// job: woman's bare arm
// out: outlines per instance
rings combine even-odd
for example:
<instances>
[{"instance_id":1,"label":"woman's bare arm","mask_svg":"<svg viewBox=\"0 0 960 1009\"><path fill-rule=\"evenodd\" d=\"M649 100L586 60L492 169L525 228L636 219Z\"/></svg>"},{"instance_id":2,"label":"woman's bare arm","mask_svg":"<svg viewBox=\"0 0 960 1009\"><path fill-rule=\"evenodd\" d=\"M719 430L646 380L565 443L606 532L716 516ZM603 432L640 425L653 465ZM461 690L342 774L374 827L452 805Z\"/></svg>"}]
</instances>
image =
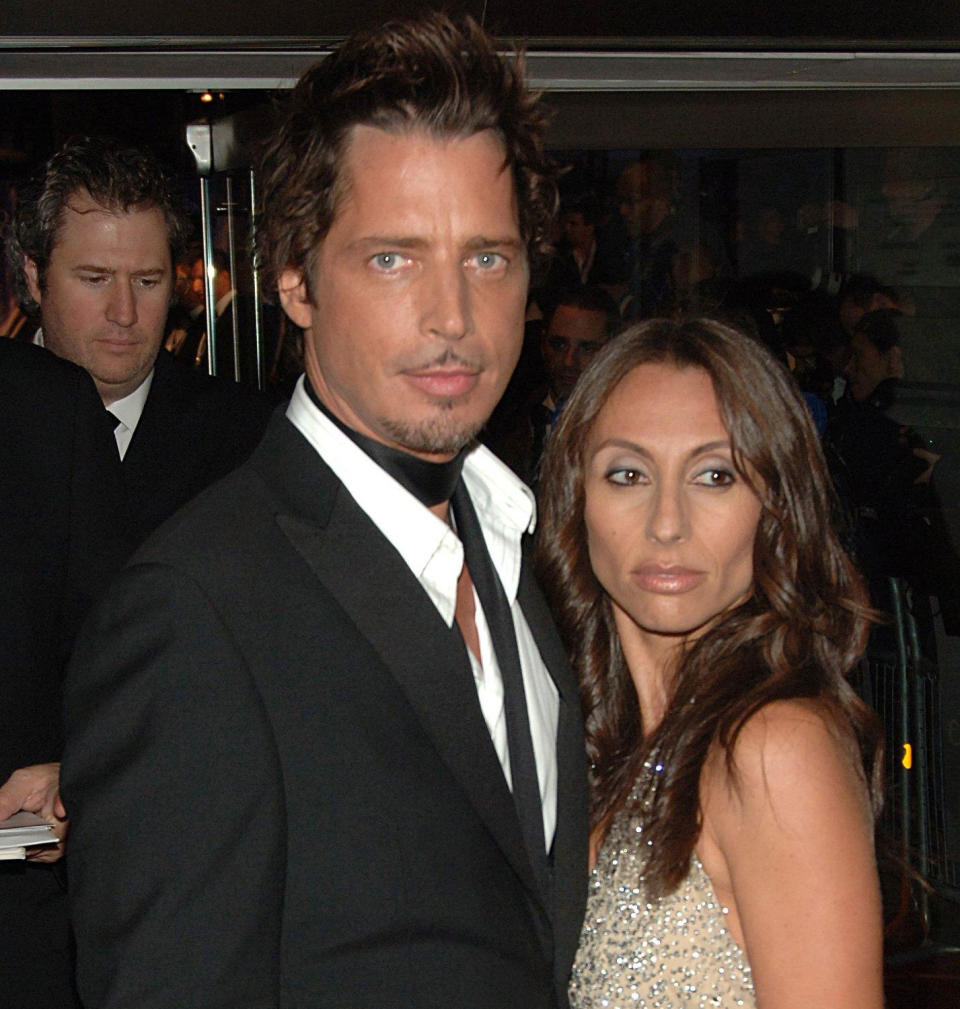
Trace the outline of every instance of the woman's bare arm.
<instances>
[{"instance_id":1,"label":"woman's bare arm","mask_svg":"<svg viewBox=\"0 0 960 1009\"><path fill-rule=\"evenodd\" d=\"M800 1006L822 1009L880 1009L882 1005L882 917L874 851L873 826L866 788L852 744L813 701L781 701L767 706L749 720L735 746L736 781L731 781L722 755L715 755L705 768L701 793L705 825L698 851L720 899L729 903L731 931L742 942L752 967L760 1009L795 1009Z\"/></svg>"}]
</instances>

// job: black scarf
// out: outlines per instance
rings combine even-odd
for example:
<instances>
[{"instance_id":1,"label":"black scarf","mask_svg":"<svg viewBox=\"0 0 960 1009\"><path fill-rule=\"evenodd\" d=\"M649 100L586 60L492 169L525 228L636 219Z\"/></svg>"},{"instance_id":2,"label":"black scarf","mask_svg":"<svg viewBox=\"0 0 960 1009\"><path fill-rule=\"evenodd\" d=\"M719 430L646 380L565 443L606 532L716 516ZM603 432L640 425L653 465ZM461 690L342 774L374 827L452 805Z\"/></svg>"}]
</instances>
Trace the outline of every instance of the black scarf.
<instances>
[{"instance_id":1,"label":"black scarf","mask_svg":"<svg viewBox=\"0 0 960 1009\"><path fill-rule=\"evenodd\" d=\"M349 438L402 486L427 507L449 501L458 482L467 450L463 449L449 461L440 463L428 461L410 453L379 442L352 429L330 411L318 396L309 379L305 375L304 384L307 394L315 405Z\"/></svg>"}]
</instances>

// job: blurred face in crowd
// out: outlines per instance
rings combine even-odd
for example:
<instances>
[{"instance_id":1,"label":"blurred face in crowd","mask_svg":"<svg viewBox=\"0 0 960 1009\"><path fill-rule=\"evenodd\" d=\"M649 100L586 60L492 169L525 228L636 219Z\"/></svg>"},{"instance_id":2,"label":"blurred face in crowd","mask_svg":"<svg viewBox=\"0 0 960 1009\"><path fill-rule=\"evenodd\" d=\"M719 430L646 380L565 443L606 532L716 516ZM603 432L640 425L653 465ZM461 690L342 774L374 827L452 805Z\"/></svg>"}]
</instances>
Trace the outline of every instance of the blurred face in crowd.
<instances>
[{"instance_id":1,"label":"blurred face in crowd","mask_svg":"<svg viewBox=\"0 0 960 1009\"><path fill-rule=\"evenodd\" d=\"M710 376L700 368L680 368L668 363L646 363L635 368L616 387L597 417L585 454L585 520L591 564L612 605L618 631L628 652L638 648L654 652L702 632L719 614L748 596L752 589L754 543L761 512L760 500L737 472Z\"/></svg>"},{"instance_id":2,"label":"blurred face in crowd","mask_svg":"<svg viewBox=\"0 0 960 1009\"><path fill-rule=\"evenodd\" d=\"M527 253L520 231L514 181L500 142L490 130L462 138L437 138L420 131L393 133L367 126L354 127L342 168L344 191L333 224L318 248L308 294L301 273L285 270L279 285L285 311L305 332L305 365L308 376L327 407L352 428L379 441L429 459L448 459L477 434L497 403L516 364L521 349L528 275Z\"/></svg>"},{"instance_id":3,"label":"blurred face in crowd","mask_svg":"<svg viewBox=\"0 0 960 1009\"><path fill-rule=\"evenodd\" d=\"M561 218L561 225L564 237L570 247L584 253L588 252L594 240L595 232L595 225L586 223L583 213L579 211L566 211Z\"/></svg>"},{"instance_id":4,"label":"blurred face in crowd","mask_svg":"<svg viewBox=\"0 0 960 1009\"><path fill-rule=\"evenodd\" d=\"M853 298L847 297L842 300L839 307L839 315L841 324L846 332L852 335L857 324L865 314L882 309L895 309L899 307L895 301L887 295L881 292L876 292L870 297L865 306L859 304Z\"/></svg>"},{"instance_id":5,"label":"blurred face in crowd","mask_svg":"<svg viewBox=\"0 0 960 1009\"><path fill-rule=\"evenodd\" d=\"M780 243L785 229L785 224L779 210L774 207L765 207L759 213L756 220L755 229L757 237L766 245L776 245Z\"/></svg>"},{"instance_id":6,"label":"blurred face in crowd","mask_svg":"<svg viewBox=\"0 0 960 1009\"><path fill-rule=\"evenodd\" d=\"M191 267L191 279L190 283L192 303L199 305L204 304L205 294L205 260L201 257L197 257ZM230 272L213 267L213 295L215 303L231 289Z\"/></svg>"},{"instance_id":7,"label":"blurred face in crowd","mask_svg":"<svg viewBox=\"0 0 960 1009\"><path fill-rule=\"evenodd\" d=\"M551 394L559 402L569 397L579 377L590 361L607 340L607 319L604 313L567 305L559 305L555 311L541 343L541 349Z\"/></svg>"},{"instance_id":8,"label":"blurred face in crowd","mask_svg":"<svg viewBox=\"0 0 960 1009\"><path fill-rule=\"evenodd\" d=\"M190 274L191 278L191 290L194 298L198 303L202 303L204 298L205 273L204 260L199 257L192 262Z\"/></svg>"},{"instance_id":9,"label":"blurred face in crowd","mask_svg":"<svg viewBox=\"0 0 960 1009\"><path fill-rule=\"evenodd\" d=\"M901 355L900 348L895 346L883 351L877 348L863 332L855 332L851 338L849 358L845 368L851 397L857 402L865 402L882 381L902 375Z\"/></svg>"},{"instance_id":10,"label":"blurred face in crowd","mask_svg":"<svg viewBox=\"0 0 960 1009\"><path fill-rule=\"evenodd\" d=\"M78 191L68 200L41 287L36 264L28 258L24 265L30 293L40 306L45 346L52 352L85 368L92 376L105 406L131 393L148 375L159 351L171 297L173 275L166 224L161 211L153 207L114 212L99 205L84 191Z\"/></svg>"},{"instance_id":11,"label":"blurred face in crowd","mask_svg":"<svg viewBox=\"0 0 960 1009\"><path fill-rule=\"evenodd\" d=\"M621 214L632 238L653 232L670 213L673 193L668 171L654 162L638 161L626 167L618 180L618 191Z\"/></svg>"}]
</instances>

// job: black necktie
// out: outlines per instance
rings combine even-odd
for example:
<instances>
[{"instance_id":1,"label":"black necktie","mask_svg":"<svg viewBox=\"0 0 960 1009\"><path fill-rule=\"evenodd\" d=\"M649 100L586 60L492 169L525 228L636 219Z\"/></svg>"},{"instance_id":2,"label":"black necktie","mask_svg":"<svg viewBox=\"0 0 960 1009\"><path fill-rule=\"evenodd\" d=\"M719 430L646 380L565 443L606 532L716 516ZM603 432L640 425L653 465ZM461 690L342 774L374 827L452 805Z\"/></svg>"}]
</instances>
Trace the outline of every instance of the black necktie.
<instances>
[{"instance_id":1,"label":"black necktie","mask_svg":"<svg viewBox=\"0 0 960 1009\"><path fill-rule=\"evenodd\" d=\"M458 532L464 547L465 562L478 597L491 634L504 688L504 703L514 800L528 857L542 893L548 895L548 876L542 808L521 666L510 605L486 547L481 527L462 477L451 500Z\"/></svg>"},{"instance_id":2,"label":"black necktie","mask_svg":"<svg viewBox=\"0 0 960 1009\"><path fill-rule=\"evenodd\" d=\"M504 686L504 703L514 800L528 857L543 895L548 896L549 878L544 835L543 815L518 648L510 607L499 578L487 551L481 527L461 475L465 449L447 463L433 463L375 441L347 426L326 407L306 378L305 389L309 397L330 420L388 473L428 507L450 500L459 535L464 547L465 563L478 596L489 628Z\"/></svg>"},{"instance_id":3,"label":"black necktie","mask_svg":"<svg viewBox=\"0 0 960 1009\"><path fill-rule=\"evenodd\" d=\"M108 409L104 408L110 428L114 432L121 422L119 417Z\"/></svg>"}]
</instances>

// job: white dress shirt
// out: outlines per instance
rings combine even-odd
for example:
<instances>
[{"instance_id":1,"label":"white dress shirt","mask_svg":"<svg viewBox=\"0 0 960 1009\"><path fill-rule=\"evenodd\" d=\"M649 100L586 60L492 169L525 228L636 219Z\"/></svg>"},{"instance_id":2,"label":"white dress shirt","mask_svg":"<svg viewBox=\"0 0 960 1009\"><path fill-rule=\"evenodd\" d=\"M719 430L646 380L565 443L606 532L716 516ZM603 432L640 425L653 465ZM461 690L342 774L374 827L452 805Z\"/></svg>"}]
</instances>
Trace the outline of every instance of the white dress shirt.
<instances>
[{"instance_id":1,"label":"white dress shirt","mask_svg":"<svg viewBox=\"0 0 960 1009\"><path fill-rule=\"evenodd\" d=\"M449 627L455 622L456 589L464 559L462 544L451 527L416 499L350 439L310 399L300 377L286 415L327 463L359 506L396 549ZM521 539L535 524L535 504L531 491L484 446L478 446L467 455L462 472L478 517L490 556L511 607L520 657L543 812L545 847L551 847L556 825L557 770L555 749L559 702L556 687L542 659L517 598L522 558ZM475 617L482 661L478 662L468 649L480 706L508 786L512 788L502 681L490 633L474 588Z\"/></svg>"},{"instance_id":2,"label":"white dress shirt","mask_svg":"<svg viewBox=\"0 0 960 1009\"><path fill-rule=\"evenodd\" d=\"M587 253L583 253L578 249L574 248L572 251L574 260L577 266L582 285L587 285L590 271L592 267L595 259L597 244L595 240Z\"/></svg>"},{"instance_id":3,"label":"white dress shirt","mask_svg":"<svg viewBox=\"0 0 960 1009\"><path fill-rule=\"evenodd\" d=\"M153 379L154 372L152 368L141 384L127 396L113 402L106 409L120 420L113 431L121 461L123 460L143 411Z\"/></svg>"},{"instance_id":4,"label":"white dress shirt","mask_svg":"<svg viewBox=\"0 0 960 1009\"><path fill-rule=\"evenodd\" d=\"M152 382L154 372L152 368L139 386L126 396L113 402L106 409L119 420L114 429L114 436L121 461L123 460L143 411ZM42 328L38 328L32 342L39 347L44 347Z\"/></svg>"}]
</instances>

